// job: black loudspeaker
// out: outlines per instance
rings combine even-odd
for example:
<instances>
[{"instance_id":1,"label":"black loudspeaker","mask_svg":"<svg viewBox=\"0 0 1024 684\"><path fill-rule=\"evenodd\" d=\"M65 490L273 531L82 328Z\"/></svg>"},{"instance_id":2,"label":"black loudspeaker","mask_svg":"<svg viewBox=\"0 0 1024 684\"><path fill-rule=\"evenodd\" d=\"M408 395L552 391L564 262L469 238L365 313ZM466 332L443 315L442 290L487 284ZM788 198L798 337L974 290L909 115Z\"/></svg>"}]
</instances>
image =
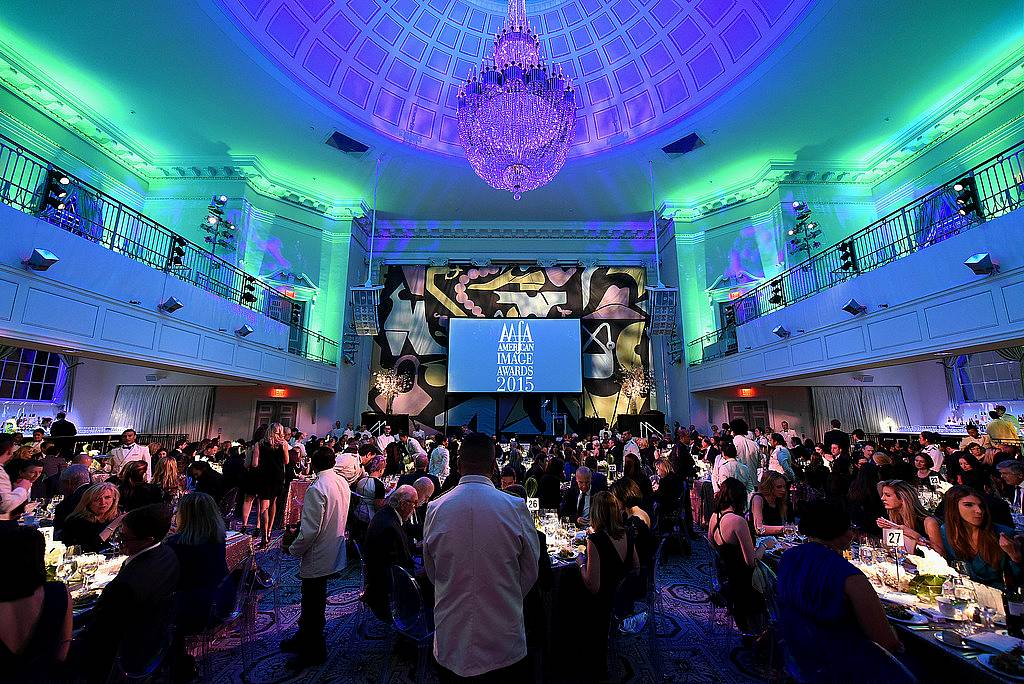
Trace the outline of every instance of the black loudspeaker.
<instances>
[{"instance_id":1,"label":"black loudspeaker","mask_svg":"<svg viewBox=\"0 0 1024 684\"><path fill-rule=\"evenodd\" d=\"M361 423L369 429L381 422L391 426L393 435L402 432L409 432L410 420L408 414L401 414L391 415L375 412L363 412L361 418Z\"/></svg>"},{"instance_id":2,"label":"black loudspeaker","mask_svg":"<svg viewBox=\"0 0 1024 684\"><path fill-rule=\"evenodd\" d=\"M640 415L636 414L618 414L616 421L616 429L619 433L628 431L635 436L639 436Z\"/></svg>"},{"instance_id":3,"label":"black loudspeaker","mask_svg":"<svg viewBox=\"0 0 1024 684\"><path fill-rule=\"evenodd\" d=\"M600 431L607 427L607 421L599 417L584 417L577 420L577 432L582 436L597 436Z\"/></svg>"}]
</instances>

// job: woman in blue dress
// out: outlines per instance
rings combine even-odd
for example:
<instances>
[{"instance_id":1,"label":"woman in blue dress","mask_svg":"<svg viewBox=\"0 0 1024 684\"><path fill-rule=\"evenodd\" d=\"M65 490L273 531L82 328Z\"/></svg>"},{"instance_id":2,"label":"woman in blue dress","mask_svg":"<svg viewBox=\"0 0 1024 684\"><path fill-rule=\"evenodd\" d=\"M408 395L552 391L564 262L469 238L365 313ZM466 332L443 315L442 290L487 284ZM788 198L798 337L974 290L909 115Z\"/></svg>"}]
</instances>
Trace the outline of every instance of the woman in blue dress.
<instances>
[{"instance_id":1,"label":"woman in blue dress","mask_svg":"<svg viewBox=\"0 0 1024 684\"><path fill-rule=\"evenodd\" d=\"M971 579L1000 590L1005 588L1004 578L1008 573L1018 582L1024 575L1020 545L1014 540L1014 530L1005 526L994 524L986 499L975 490L964 486L957 486L950 489L944 497L944 524L939 528L947 562L964 564Z\"/></svg>"},{"instance_id":2,"label":"woman in blue dress","mask_svg":"<svg viewBox=\"0 0 1024 684\"><path fill-rule=\"evenodd\" d=\"M888 654L902 652L902 645L888 622L880 600L867 578L842 555L852 540L849 515L833 505L822 501L811 501L802 506L799 528L810 540L783 553L778 569L778 616L781 635L802 682L861 681L912 682L905 669Z\"/></svg>"}]
</instances>

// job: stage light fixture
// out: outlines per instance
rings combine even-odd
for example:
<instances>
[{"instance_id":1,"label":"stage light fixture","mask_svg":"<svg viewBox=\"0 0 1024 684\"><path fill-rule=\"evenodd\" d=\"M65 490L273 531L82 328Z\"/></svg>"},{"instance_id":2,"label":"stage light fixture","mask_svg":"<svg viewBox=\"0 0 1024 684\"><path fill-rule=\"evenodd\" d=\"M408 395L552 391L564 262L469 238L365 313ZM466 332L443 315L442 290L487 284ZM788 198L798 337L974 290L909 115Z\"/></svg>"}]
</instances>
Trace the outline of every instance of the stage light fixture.
<instances>
[{"instance_id":1,"label":"stage light fixture","mask_svg":"<svg viewBox=\"0 0 1024 684\"><path fill-rule=\"evenodd\" d=\"M867 307L861 304L854 299L850 299L842 308L842 310L854 316L864 313L867 309Z\"/></svg>"},{"instance_id":2,"label":"stage light fixture","mask_svg":"<svg viewBox=\"0 0 1024 684\"><path fill-rule=\"evenodd\" d=\"M253 328L246 324L243 325L234 331L240 337L246 337L254 332Z\"/></svg>"},{"instance_id":3,"label":"stage light fixture","mask_svg":"<svg viewBox=\"0 0 1024 684\"><path fill-rule=\"evenodd\" d=\"M973 212L977 214L979 218L983 218L982 214L980 198L977 187L976 181L974 176L970 175L956 182L953 187L960 216L966 216Z\"/></svg>"},{"instance_id":4,"label":"stage light fixture","mask_svg":"<svg viewBox=\"0 0 1024 684\"><path fill-rule=\"evenodd\" d=\"M216 225L220 219L216 216L211 214L207 217L206 221L208 225Z\"/></svg>"},{"instance_id":5,"label":"stage light fixture","mask_svg":"<svg viewBox=\"0 0 1024 684\"><path fill-rule=\"evenodd\" d=\"M839 243L838 248L840 260L839 270L852 272L858 270L857 263L856 248L854 240L847 240Z\"/></svg>"},{"instance_id":6,"label":"stage light fixture","mask_svg":"<svg viewBox=\"0 0 1024 684\"><path fill-rule=\"evenodd\" d=\"M737 326L736 310L734 305L729 305L722 308L723 314L723 327L728 328Z\"/></svg>"},{"instance_id":7,"label":"stage light fixture","mask_svg":"<svg viewBox=\"0 0 1024 684\"><path fill-rule=\"evenodd\" d=\"M772 280L769 286L769 293L768 302L773 305L780 305L784 303L784 297L783 284L781 279Z\"/></svg>"},{"instance_id":8,"label":"stage light fixture","mask_svg":"<svg viewBox=\"0 0 1024 684\"><path fill-rule=\"evenodd\" d=\"M782 339L786 339L792 334L784 326L780 325L775 328L772 331L773 334Z\"/></svg>"},{"instance_id":9,"label":"stage light fixture","mask_svg":"<svg viewBox=\"0 0 1024 684\"><path fill-rule=\"evenodd\" d=\"M294 327L300 327L302 322L302 308L299 303L293 302L291 306L290 317L290 325Z\"/></svg>"},{"instance_id":10,"label":"stage light fixture","mask_svg":"<svg viewBox=\"0 0 1024 684\"><path fill-rule=\"evenodd\" d=\"M182 265L185 254L185 247L187 243L184 237L177 235L172 235L171 240L171 250L169 260L170 266L178 266Z\"/></svg>"},{"instance_id":11,"label":"stage light fixture","mask_svg":"<svg viewBox=\"0 0 1024 684\"><path fill-rule=\"evenodd\" d=\"M989 253L977 253L968 258L963 264L969 268L977 275L990 275L999 271L999 265L993 262Z\"/></svg>"},{"instance_id":12,"label":"stage light fixture","mask_svg":"<svg viewBox=\"0 0 1024 684\"><path fill-rule=\"evenodd\" d=\"M677 288L647 286L647 291L649 296L648 309L650 318L649 329L651 335L670 335L674 333L676 328L676 316L678 296Z\"/></svg>"},{"instance_id":13,"label":"stage light fixture","mask_svg":"<svg viewBox=\"0 0 1024 684\"><path fill-rule=\"evenodd\" d=\"M793 201L792 204L792 208L798 212L806 208L806 202L802 201Z\"/></svg>"},{"instance_id":14,"label":"stage light fixture","mask_svg":"<svg viewBox=\"0 0 1024 684\"><path fill-rule=\"evenodd\" d=\"M173 296L169 297L158 305L158 309L159 309L169 314L173 313L183 308L184 304L179 300Z\"/></svg>"},{"instance_id":15,"label":"stage light fixture","mask_svg":"<svg viewBox=\"0 0 1024 684\"><path fill-rule=\"evenodd\" d=\"M223 195L215 195L212 199L212 203L218 206L222 207L227 204L228 200L228 196L221 194Z\"/></svg>"},{"instance_id":16,"label":"stage light fixture","mask_svg":"<svg viewBox=\"0 0 1024 684\"><path fill-rule=\"evenodd\" d=\"M243 281L241 292L240 299L243 304L250 304L257 301L257 297L255 293L256 289L256 285L255 280L251 277L246 277Z\"/></svg>"},{"instance_id":17,"label":"stage light fixture","mask_svg":"<svg viewBox=\"0 0 1024 684\"><path fill-rule=\"evenodd\" d=\"M71 181L69 176L63 172L57 169L51 169L47 174L43 202L43 209L49 207L62 212L66 207L66 200L69 195Z\"/></svg>"},{"instance_id":18,"label":"stage light fixture","mask_svg":"<svg viewBox=\"0 0 1024 684\"><path fill-rule=\"evenodd\" d=\"M51 252L45 249L35 248L29 257L22 262L27 269L39 272L45 271L58 262L59 258Z\"/></svg>"}]
</instances>

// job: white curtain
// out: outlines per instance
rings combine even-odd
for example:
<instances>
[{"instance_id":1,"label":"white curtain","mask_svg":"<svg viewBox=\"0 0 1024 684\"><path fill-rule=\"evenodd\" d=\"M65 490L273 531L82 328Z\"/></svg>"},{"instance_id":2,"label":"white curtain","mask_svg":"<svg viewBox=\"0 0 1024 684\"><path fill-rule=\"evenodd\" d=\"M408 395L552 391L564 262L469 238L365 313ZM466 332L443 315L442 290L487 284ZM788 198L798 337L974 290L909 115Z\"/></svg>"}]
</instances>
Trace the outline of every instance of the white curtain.
<instances>
[{"instance_id":1,"label":"white curtain","mask_svg":"<svg viewBox=\"0 0 1024 684\"><path fill-rule=\"evenodd\" d=\"M210 427L215 387L187 385L178 386L120 385L115 395L111 416L111 424L131 428L141 433L170 434L185 434L193 441L206 438Z\"/></svg>"},{"instance_id":2,"label":"white curtain","mask_svg":"<svg viewBox=\"0 0 1024 684\"><path fill-rule=\"evenodd\" d=\"M864 428L866 432L879 432L891 430L890 424L894 423L898 426L909 426L910 422L901 387L897 386L862 387L862 396L866 421Z\"/></svg>"},{"instance_id":3,"label":"white curtain","mask_svg":"<svg viewBox=\"0 0 1024 684\"><path fill-rule=\"evenodd\" d=\"M819 438L830 429L830 421L837 418L842 424L842 429L847 432L860 428L869 433L886 432L888 420L894 422L898 425L909 425L909 419L901 388L897 386L881 386L879 387L812 387L813 416L816 434Z\"/></svg>"}]
</instances>

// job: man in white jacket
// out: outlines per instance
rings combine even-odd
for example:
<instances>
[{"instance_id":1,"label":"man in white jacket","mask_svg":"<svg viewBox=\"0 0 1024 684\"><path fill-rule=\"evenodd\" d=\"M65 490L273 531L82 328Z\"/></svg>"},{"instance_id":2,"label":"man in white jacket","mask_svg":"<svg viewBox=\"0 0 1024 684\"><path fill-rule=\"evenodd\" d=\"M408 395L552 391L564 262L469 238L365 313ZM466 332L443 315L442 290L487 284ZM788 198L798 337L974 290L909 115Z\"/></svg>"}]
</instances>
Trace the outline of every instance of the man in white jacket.
<instances>
[{"instance_id":1,"label":"man in white jacket","mask_svg":"<svg viewBox=\"0 0 1024 684\"><path fill-rule=\"evenodd\" d=\"M288 664L289 669L298 670L325 662L327 653L324 631L328 579L346 567L345 532L351 493L347 481L334 470L335 458L333 450L322 446L312 456L312 466L318 476L305 494L298 536L287 549L290 555L300 558L299 576L301 580L301 610L298 630L294 636L281 642L281 650L298 654Z\"/></svg>"},{"instance_id":2,"label":"man in white jacket","mask_svg":"<svg viewBox=\"0 0 1024 684\"><path fill-rule=\"evenodd\" d=\"M733 442L736 448L737 454L736 459L750 470L756 479L761 463L761 452L759 446L748 436L749 429L745 420L738 418L730 421L730 427L734 433Z\"/></svg>"}]
</instances>

